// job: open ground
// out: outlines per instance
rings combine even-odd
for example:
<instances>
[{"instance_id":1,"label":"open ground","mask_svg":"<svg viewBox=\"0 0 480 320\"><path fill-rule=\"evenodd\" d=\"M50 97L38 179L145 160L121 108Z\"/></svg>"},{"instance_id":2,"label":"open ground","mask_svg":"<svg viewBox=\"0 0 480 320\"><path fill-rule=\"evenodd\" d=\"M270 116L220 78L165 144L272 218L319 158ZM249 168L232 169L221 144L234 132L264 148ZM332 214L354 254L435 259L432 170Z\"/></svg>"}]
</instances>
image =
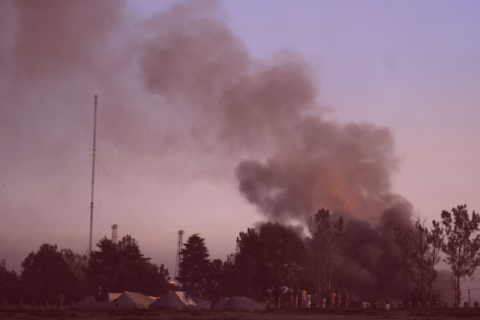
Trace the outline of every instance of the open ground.
<instances>
[{"instance_id":1,"label":"open ground","mask_svg":"<svg viewBox=\"0 0 480 320\"><path fill-rule=\"evenodd\" d=\"M299 310L291 311L287 310L273 311L250 312L232 311L202 311L142 310L124 311L104 313L70 311L47 311L39 312L35 311L27 312L14 311L8 312L0 312L0 319L24 320L53 319L61 320L66 319L91 320L103 319L120 320L139 320L144 319L161 320L188 320L186 319L205 320L209 319L216 320L251 320L255 319L272 320L285 320L289 319L302 320L307 320L320 319L324 320L363 319L407 319L411 320L420 319L448 320L469 318L476 319L480 318L480 309L469 308L465 309L461 308L457 309L449 308L451 309L427 309L393 310L388 311L382 310L362 310L356 309L341 311L309 310Z\"/></svg>"}]
</instances>

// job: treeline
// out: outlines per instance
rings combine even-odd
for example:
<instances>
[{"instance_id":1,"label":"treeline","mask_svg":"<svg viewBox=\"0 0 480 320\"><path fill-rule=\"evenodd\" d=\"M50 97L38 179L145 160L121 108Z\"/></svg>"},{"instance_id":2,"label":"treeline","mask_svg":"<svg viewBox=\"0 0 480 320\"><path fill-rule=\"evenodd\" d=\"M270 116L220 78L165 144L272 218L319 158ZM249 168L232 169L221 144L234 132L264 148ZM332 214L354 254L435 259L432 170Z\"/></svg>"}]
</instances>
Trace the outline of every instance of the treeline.
<instances>
[{"instance_id":1,"label":"treeline","mask_svg":"<svg viewBox=\"0 0 480 320\"><path fill-rule=\"evenodd\" d=\"M433 221L430 228L418 216L416 220L401 224L394 223L382 232L389 233L380 239L391 239L393 246L387 250L389 260L387 270L372 268L385 273L390 282L382 283L371 281L371 276L357 263L367 252L353 252L356 247L355 236L359 231L352 227L352 221L344 220L340 215L333 218L327 209L322 209L310 217L308 225L309 236L305 235L303 229L269 222L239 233L236 242L236 250L223 261L217 259L211 260L205 240L198 234L191 235L183 246L178 278L181 288L171 285L169 273L162 263L159 267L143 255L137 241L128 235L116 244L105 238L100 241L91 257L47 244L42 245L37 252L30 253L21 264L22 270L19 275L12 271L0 271L0 296L12 300L54 300L58 292L66 295L68 300L77 300L86 295L93 295L99 286L111 292L134 291L157 297L169 290L183 290L194 296L209 299L227 296L247 296L260 301L268 300L274 287L305 287L306 291L324 293L333 289L349 288L352 298L383 298L377 289L381 285L391 291L383 294L390 298L394 296L410 301L432 302L434 295L433 284L437 276L436 265L443 260L450 266L458 304L461 300L460 280L472 275L480 263L480 237L479 233L480 216L473 211L470 216L465 206L459 206L449 211L442 211L440 221ZM360 285L352 279L363 278ZM384 258L381 254L377 262ZM399 288L403 281L404 289Z\"/></svg>"},{"instance_id":2,"label":"treeline","mask_svg":"<svg viewBox=\"0 0 480 320\"><path fill-rule=\"evenodd\" d=\"M395 296L399 299L412 302L431 303L439 297L434 295L433 284L439 274L435 267L442 260L451 267L452 287L455 292L455 302L461 303L461 280L471 276L480 263L480 237L478 233L480 225L480 216L473 211L470 216L465 205L460 205L450 211L442 211L440 221L433 221L430 228L426 226L426 222L419 217L405 224L395 224L386 231L389 235L383 235L383 240L391 238L394 245L388 257L394 257L387 265L389 270L379 270L392 276L386 284L373 283L370 287L366 288L369 278L367 274L361 285L356 287L353 279L358 277L363 271L350 256L355 245L352 234L359 231L344 227L347 223L340 215L334 220L327 209L321 209L311 217L308 225L309 237L304 237L301 230L296 230L279 224L267 223L240 233L236 242L236 252L228 256L225 262L218 260L210 261L207 248L203 239L197 233L189 238L182 251L183 258L178 279L183 285L183 289L193 295L207 298L227 296L247 296L264 301L269 298L274 287L279 286L284 288L296 285L305 288L310 292L316 291L323 293L342 288L355 288L352 297L357 298L389 299ZM404 290L397 288L395 279L403 279ZM380 284L391 292L379 292ZM346 251L347 243L350 251ZM360 251L357 256L364 255Z\"/></svg>"},{"instance_id":3,"label":"treeline","mask_svg":"<svg viewBox=\"0 0 480 320\"><path fill-rule=\"evenodd\" d=\"M128 235L116 244L104 237L97 245L97 251L92 252L89 260L87 254L75 253L69 249L58 249L56 245L45 244L41 245L38 251L30 253L21 263L22 270L18 276L15 271L0 270L0 298L5 298L11 301L29 301L34 300L55 302L61 292L68 301L72 300L76 301L87 295L93 296L100 285L110 292L134 291L144 293L148 295L157 296L169 290L169 283L170 277L168 271L163 264L158 266L144 257L136 240Z\"/></svg>"},{"instance_id":4,"label":"treeline","mask_svg":"<svg viewBox=\"0 0 480 320\"><path fill-rule=\"evenodd\" d=\"M480 237L478 233L480 224L480 215L474 212L469 216L466 205L460 205L450 211L442 211L440 221L433 220L430 228L419 216L411 227L395 227L394 231L399 257L400 271L405 280L407 299L411 300L410 294L412 291L409 285L413 284L419 300L423 302L427 301L432 302L434 293L433 284L437 277L438 273L435 266L442 260L451 267L451 282L455 296L455 302L459 304L462 300L461 287L461 280L472 276L475 270L480 264Z\"/></svg>"}]
</instances>

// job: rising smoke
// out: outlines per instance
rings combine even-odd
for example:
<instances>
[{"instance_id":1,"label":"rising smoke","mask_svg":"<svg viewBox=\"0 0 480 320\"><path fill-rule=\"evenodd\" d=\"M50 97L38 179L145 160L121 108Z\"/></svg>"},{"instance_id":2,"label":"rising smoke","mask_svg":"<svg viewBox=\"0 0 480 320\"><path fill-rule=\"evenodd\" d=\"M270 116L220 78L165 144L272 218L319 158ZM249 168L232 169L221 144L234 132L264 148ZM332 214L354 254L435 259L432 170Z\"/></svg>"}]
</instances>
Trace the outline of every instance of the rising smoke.
<instances>
[{"instance_id":1,"label":"rising smoke","mask_svg":"<svg viewBox=\"0 0 480 320\"><path fill-rule=\"evenodd\" d=\"M10 69L8 87L33 85L40 82L65 81L65 73L70 74L69 80L84 88L94 83L107 93L115 92L118 102L115 107L115 122L112 126L118 143L133 149L151 154L168 143L175 150L190 148L199 156L207 150L218 158L241 159L234 170L241 194L268 220L283 223L307 223L309 216L324 206L337 216L341 214L347 218L347 231L350 235L345 266L351 269L349 280L351 284L380 290L395 281L394 246L390 228L396 223L410 224L411 205L392 191L391 178L398 165L392 132L387 128L368 123L342 123L325 116L326 111L320 104L317 83L310 65L294 52L281 51L268 61L253 58L244 44L229 28L219 1L181 1L141 22L127 19L121 1L76 1L46 0L41 2L18 0L0 4L12 13L6 22L14 32L6 34L0 26L0 66ZM131 116L133 109L143 108L148 119L151 106L155 104L169 113L170 132L145 132ZM135 100L135 108L128 104ZM6 76L2 80L4 91ZM9 56L3 49L11 50Z\"/></svg>"}]
</instances>

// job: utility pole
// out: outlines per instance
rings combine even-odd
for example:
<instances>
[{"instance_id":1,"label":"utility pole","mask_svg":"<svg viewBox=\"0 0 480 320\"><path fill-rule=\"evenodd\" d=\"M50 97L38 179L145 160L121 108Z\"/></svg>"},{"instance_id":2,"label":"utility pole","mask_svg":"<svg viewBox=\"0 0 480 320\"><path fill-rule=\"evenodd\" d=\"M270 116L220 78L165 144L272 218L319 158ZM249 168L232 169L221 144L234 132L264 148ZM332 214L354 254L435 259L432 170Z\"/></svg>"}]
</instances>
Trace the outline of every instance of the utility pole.
<instances>
[{"instance_id":1,"label":"utility pole","mask_svg":"<svg viewBox=\"0 0 480 320\"><path fill-rule=\"evenodd\" d=\"M95 95L94 106L94 121L93 142L92 165L92 170L91 191L90 214L90 228L89 241L88 254L89 258L92 250L92 241L93 225L93 221L94 199L94 191L95 171L95 167L96 145L96 137L97 115L97 95Z\"/></svg>"}]
</instances>

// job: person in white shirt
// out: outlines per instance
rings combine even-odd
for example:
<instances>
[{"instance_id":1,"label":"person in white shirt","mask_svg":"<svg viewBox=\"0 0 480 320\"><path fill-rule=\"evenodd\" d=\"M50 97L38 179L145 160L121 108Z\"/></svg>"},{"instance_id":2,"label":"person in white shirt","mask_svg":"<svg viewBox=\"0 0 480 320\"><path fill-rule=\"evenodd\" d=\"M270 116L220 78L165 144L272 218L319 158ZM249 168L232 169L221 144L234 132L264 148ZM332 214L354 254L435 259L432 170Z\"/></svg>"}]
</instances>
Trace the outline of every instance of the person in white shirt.
<instances>
[{"instance_id":1,"label":"person in white shirt","mask_svg":"<svg viewBox=\"0 0 480 320\"><path fill-rule=\"evenodd\" d=\"M361 309L367 309L369 304L365 301L367 300L363 300L363 302L361 304Z\"/></svg>"},{"instance_id":2,"label":"person in white shirt","mask_svg":"<svg viewBox=\"0 0 480 320\"><path fill-rule=\"evenodd\" d=\"M384 304L384 308L385 310L389 310L390 308L390 306L389 301L385 301Z\"/></svg>"},{"instance_id":3,"label":"person in white shirt","mask_svg":"<svg viewBox=\"0 0 480 320\"><path fill-rule=\"evenodd\" d=\"M309 292L306 296L306 303L305 307L308 308L310 307L311 298L311 294Z\"/></svg>"}]
</instances>

